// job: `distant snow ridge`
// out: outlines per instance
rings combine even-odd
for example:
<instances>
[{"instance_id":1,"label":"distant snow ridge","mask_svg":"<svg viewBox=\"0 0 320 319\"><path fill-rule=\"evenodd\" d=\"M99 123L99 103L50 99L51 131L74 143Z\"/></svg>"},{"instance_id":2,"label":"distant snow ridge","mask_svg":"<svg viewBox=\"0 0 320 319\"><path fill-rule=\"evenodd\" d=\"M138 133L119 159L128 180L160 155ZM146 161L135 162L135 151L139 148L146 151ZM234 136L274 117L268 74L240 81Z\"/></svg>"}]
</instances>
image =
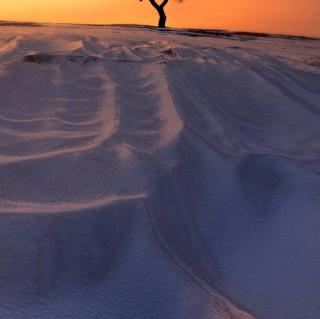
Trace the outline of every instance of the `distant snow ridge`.
<instances>
[{"instance_id":1,"label":"distant snow ridge","mask_svg":"<svg viewBox=\"0 0 320 319\"><path fill-rule=\"evenodd\" d=\"M46 64L53 63L57 63L61 62L61 58L74 63L86 64L90 62L98 61L98 57L92 56L87 56L89 57L84 56L70 55L66 56L60 55L40 54L31 54L33 55L28 55L24 57L24 61L28 63Z\"/></svg>"},{"instance_id":2,"label":"distant snow ridge","mask_svg":"<svg viewBox=\"0 0 320 319\"><path fill-rule=\"evenodd\" d=\"M309 66L320 67L320 57L312 57L314 58L310 58L307 60L307 64L311 65Z\"/></svg>"},{"instance_id":3,"label":"distant snow ridge","mask_svg":"<svg viewBox=\"0 0 320 319\"><path fill-rule=\"evenodd\" d=\"M0 29L0 317L11 319L47 318L172 319L316 319L319 315L320 257L317 252L319 244L320 170L320 72L315 54L320 48L317 40L241 36L193 37L197 33L178 30L166 32L137 28L54 25L32 28L13 25Z\"/></svg>"}]
</instances>

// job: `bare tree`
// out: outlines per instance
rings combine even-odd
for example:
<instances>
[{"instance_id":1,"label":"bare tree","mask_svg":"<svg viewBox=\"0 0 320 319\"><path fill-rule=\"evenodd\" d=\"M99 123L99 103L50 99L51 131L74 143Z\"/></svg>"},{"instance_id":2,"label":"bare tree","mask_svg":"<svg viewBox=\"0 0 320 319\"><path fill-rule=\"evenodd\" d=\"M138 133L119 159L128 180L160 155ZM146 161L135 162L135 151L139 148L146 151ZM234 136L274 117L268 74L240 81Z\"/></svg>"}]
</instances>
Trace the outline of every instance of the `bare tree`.
<instances>
[{"instance_id":1,"label":"bare tree","mask_svg":"<svg viewBox=\"0 0 320 319\"><path fill-rule=\"evenodd\" d=\"M154 0L149 0L149 1L151 4L157 11L159 15L159 20L158 27L161 28L165 28L166 26L166 19L167 19L164 8L168 4L169 0L161 0L163 1L159 4ZM183 2L183 0L174 0L174 1L179 3ZM139 0L142 1L144 0Z\"/></svg>"}]
</instances>

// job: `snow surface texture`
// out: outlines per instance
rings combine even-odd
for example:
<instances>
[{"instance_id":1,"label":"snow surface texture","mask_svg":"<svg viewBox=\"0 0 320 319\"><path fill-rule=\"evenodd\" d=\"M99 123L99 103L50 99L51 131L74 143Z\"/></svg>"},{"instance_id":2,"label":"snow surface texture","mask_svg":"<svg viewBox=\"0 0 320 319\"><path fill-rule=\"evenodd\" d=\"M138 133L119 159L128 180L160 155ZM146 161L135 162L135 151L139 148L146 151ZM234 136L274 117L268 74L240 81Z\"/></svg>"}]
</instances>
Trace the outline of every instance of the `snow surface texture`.
<instances>
[{"instance_id":1,"label":"snow surface texture","mask_svg":"<svg viewBox=\"0 0 320 319\"><path fill-rule=\"evenodd\" d=\"M320 318L320 106L320 41L242 36L222 37L191 37L181 31L168 33L138 28L53 25L38 27L1 26L0 40L0 317L6 319L87 319L91 318L124 319L313 319Z\"/></svg>"}]
</instances>

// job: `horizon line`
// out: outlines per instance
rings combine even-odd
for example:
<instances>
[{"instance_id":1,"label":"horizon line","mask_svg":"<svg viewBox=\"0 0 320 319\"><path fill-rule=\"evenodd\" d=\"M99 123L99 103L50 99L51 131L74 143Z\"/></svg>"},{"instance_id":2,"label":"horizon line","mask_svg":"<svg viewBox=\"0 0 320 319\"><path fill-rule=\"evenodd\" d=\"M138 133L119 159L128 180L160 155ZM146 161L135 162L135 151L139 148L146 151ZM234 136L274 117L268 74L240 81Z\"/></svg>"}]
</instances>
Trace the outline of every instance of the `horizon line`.
<instances>
[{"instance_id":1,"label":"horizon line","mask_svg":"<svg viewBox=\"0 0 320 319\"><path fill-rule=\"evenodd\" d=\"M293 38L309 40L320 40L320 35L318 36L309 35L305 34L301 35L296 34L276 33L267 32L263 31L241 30L219 29L199 27L175 27L167 26L166 29L171 30L169 29L196 31L196 30L203 31L220 32L224 32L235 35L240 34L245 34L253 36L268 37L268 36L272 37ZM65 22L50 22L40 21L18 20L4 20L0 19L0 27L5 26L15 26L9 24L15 24L23 26L36 26L40 27L46 25L64 25L87 26L119 26L136 27L158 29L157 25L152 25L133 23L87 23Z\"/></svg>"}]
</instances>

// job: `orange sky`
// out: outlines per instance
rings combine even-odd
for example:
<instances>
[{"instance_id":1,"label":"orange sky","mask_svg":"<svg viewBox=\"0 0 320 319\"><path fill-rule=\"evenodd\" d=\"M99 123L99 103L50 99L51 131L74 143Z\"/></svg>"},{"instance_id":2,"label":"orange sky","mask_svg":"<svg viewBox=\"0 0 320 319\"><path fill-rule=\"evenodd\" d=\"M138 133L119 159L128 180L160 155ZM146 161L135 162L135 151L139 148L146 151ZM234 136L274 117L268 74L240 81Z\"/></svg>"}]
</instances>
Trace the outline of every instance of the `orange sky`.
<instances>
[{"instance_id":1,"label":"orange sky","mask_svg":"<svg viewBox=\"0 0 320 319\"><path fill-rule=\"evenodd\" d=\"M320 36L320 0L186 0L182 6L171 1L167 8L168 25L178 27L197 27L239 30L260 31ZM156 24L157 20L156 12L146 0L142 3L137 0L1 0L0 20L17 20L51 22L98 23L129 23Z\"/></svg>"}]
</instances>

